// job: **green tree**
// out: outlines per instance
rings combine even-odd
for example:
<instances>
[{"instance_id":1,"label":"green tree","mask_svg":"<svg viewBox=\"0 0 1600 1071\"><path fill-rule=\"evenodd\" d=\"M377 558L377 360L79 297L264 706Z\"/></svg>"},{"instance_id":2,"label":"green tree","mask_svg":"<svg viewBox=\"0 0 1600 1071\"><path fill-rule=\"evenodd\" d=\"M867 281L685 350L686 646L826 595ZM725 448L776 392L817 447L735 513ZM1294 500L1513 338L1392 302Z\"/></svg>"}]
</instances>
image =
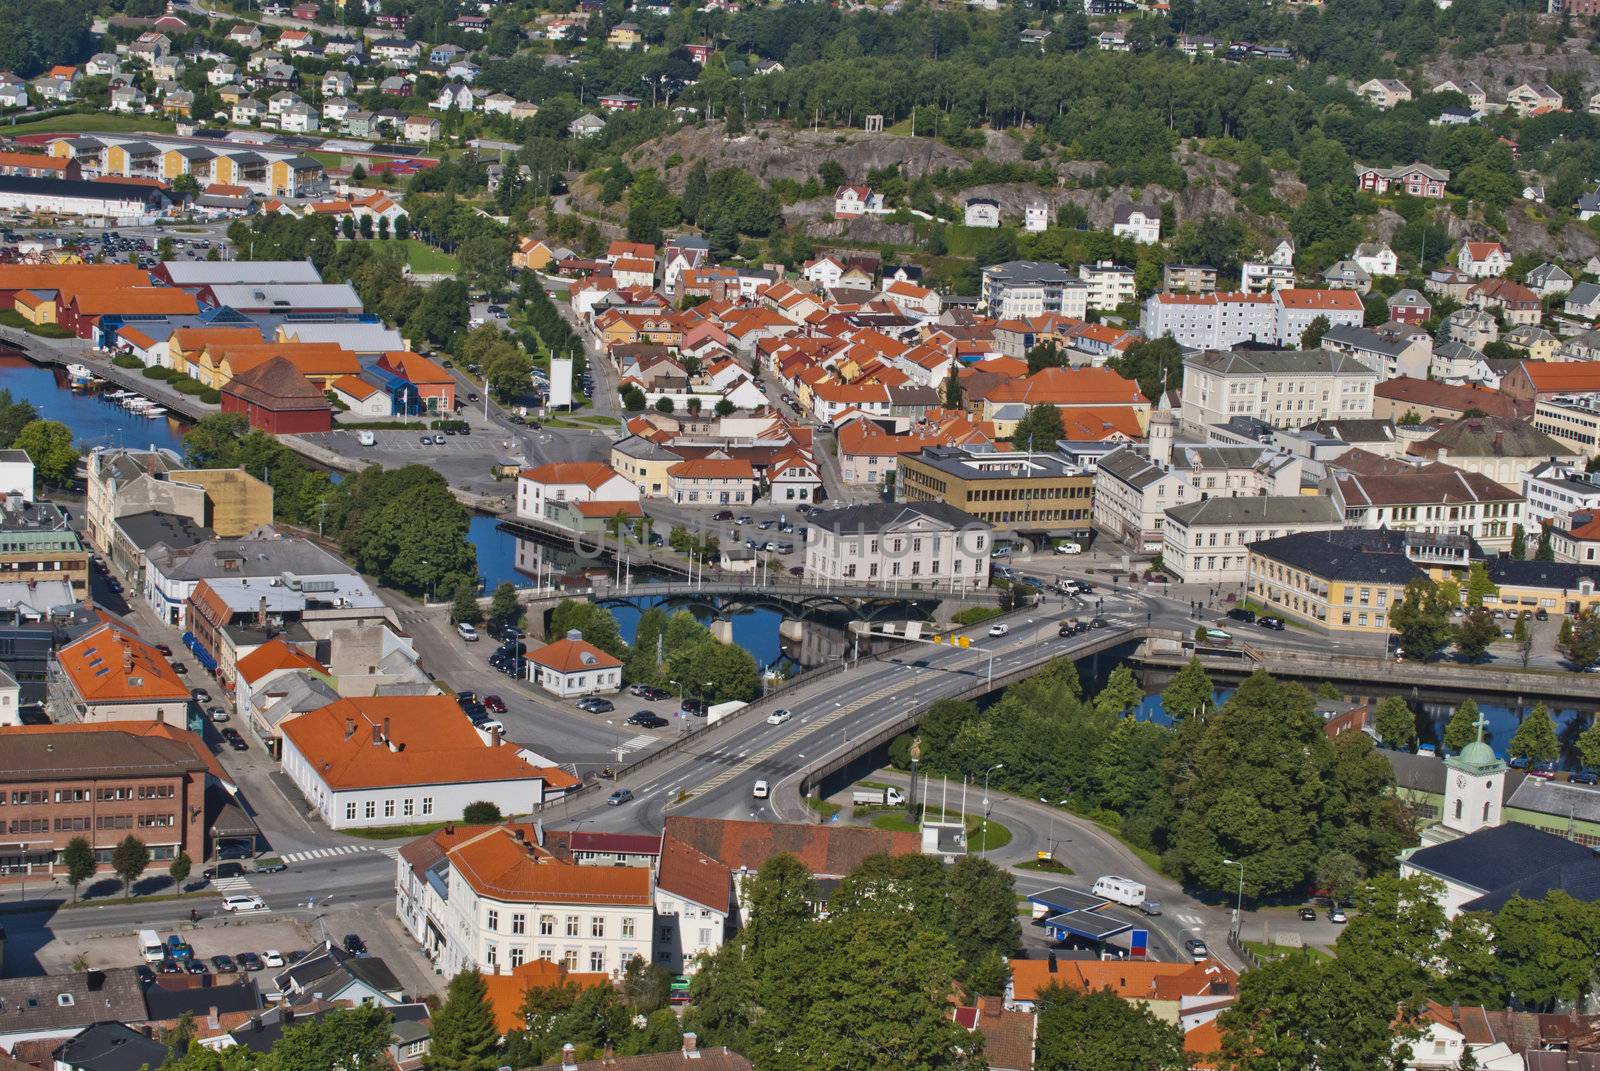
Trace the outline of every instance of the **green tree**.
<instances>
[{"instance_id":1,"label":"green tree","mask_svg":"<svg viewBox=\"0 0 1600 1071\"><path fill-rule=\"evenodd\" d=\"M1591 718L1591 725L1579 735L1576 742L1577 749L1582 757L1584 766L1591 769L1600 769L1600 715Z\"/></svg>"},{"instance_id":2,"label":"green tree","mask_svg":"<svg viewBox=\"0 0 1600 1071\"><path fill-rule=\"evenodd\" d=\"M1561 750L1554 723L1545 704L1541 700L1523 719L1508 744L1508 753L1514 757L1525 758L1537 763L1552 762L1559 758Z\"/></svg>"},{"instance_id":3,"label":"green tree","mask_svg":"<svg viewBox=\"0 0 1600 1071\"><path fill-rule=\"evenodd\" d=\"M504 581L497 585L492 595L488 612L488 616L491 621L515 625L521 621L523 614L515 586L510 581Z\"/></svg>"},{"instance_id":4,"label":"green tree","mask_svg":"<svg viewBox=\"0 0 1600 1071\"><path fill-rule=\"evenodd\" d=\"M1137 707L1145 695L1127 664L1119 664L1110 675L1105 686L1095 698L1095 710L1103 717L1120 716Z\"/></svg>"},{"instance_id":5,"label":"green tree","mask_svg":"<svg viewBox=\"0 0 1600 1071\"><path fill-rule=\"evenodd\" d=\"M61 422L49 420L35 420L20 428L13 445L27 454L34 466L36 482L44 486L66 486L73 480L80 454L73 444L71 428Z\"/></svg>"},{"instance_id":6,"label":"green tree","mask_svg":"<svg viewBox=\"0 0 1600 1071\"><path fill-rule=\"evenodd\" d=\"M1600 656L1600 616L1591 611L1586 611L1575 617L1570 616L1563 622L1562 639L1558 641L1558 648L1574 666L1581 668L1592 665Z\"/></svg>"},{"instance_id":7,"label":"green tree","mask_svg":"<svg viewBox=\"0 0 1600 1071\"><path fill-rule=\"evenodd\" d=\"M1519 616L1513 628L1513 637L1521 662L1522 667L1526 669L1531 659L1533 644L1532 638L1526 618Z\"/></svg>"},{"instance_id":8,"label":"green tree","mask_svg":"<svg viewBox=\"0 0 1600 1071\"><path fill-rule=\"evenodd\" d=\"M1454 630L1450 620L1451 607L1445 603L1436 585L1428 578L1419 576L1408 583L1401 602L1392 611L1391 624L1399 634L1402 647L1406 656L1424 661L1433 660L1453 638Z\"/></svg>"},{"instance_id":9,"label":"green tree","mask_svg":"<svg viewBox=\"0 0 1600 1071\"><path fill-rule=\"evenodd\" d=\"M1192 659L1177 672L1161 695L1163 706L1169 716L1176 720L1194 715L1209 713L1213 708L1216 689L1197 657Z\"/></svg>"},{"instance_id":10,"label":"green tree","mask_svg":"<svg viewBox=\"0 0 1600 1071\"><path fill-rule=\"evenodd\" d=\"M1123 999L1108 989L1088 993L1055 983L1037 995L1037 1066L1038 1071L1183 1071L1188 1065L1180 1029L1156 1017L1145 1005Z\"/></svg>"},{"instance_id":11,"label":"green tree","mask_svg":"<svg viewBox=\"0 0 1600 1071\"><path fill-rule=\"evenodd\" d=\"M1439 946L1438 955L1447 964L1437 985L1440 997L1445 1000L1502 1007L1506 1001L1499 964L1494 947L1494 936L1490 917L1480 913L1463 913L1451 920L1444 938Z\"/></svg>"},{"instance_id":12,"label":"green tree","mask_svg":"<svg viewBox=\"0 0 1600 1071\"><path fill-rule=\"evenodd\" d=\"M381 1071L388 1066L387 1049L391 1039L392 1017L388 1010L369 1005L350 1008L336 1008L314 1019L289 1027L266 1055L259 1060L259 1071L318 1071L323 1068L343 1071Z\"/></svg>"},{"instance_id":13,"label":"green tree","mask_svg":"<svg viewBox=\"0 0 1600 1071\"><path fill-rule=\"evenodd\" d=\"M0 388L0 449L10 448L14 447L16 437L23 427L37 419L39 414L31 403L25 400L14 399L9 389Z\"/></svg>"},{"instance_id":14,"label":"green tree","mask_svg":"<svg viewBox=\"0 0 1600 1071\"><path fill-rule=\"evenodd\" d=\"M1553 562L1555 558L1550 525L1542 525L1535 553L1534 560L1542 562Z\"/></svg>"},{"instance_id":15,"label":"green tree","mask_svg":"<svg viewBox=\"0 0 1600 1071\"><path fill-rule=\"evenodd\" d=\"M475 586L469 581L463 581L457 586L451 606L450 619L453 624L476 624L482 620L482 612L476 595Z\"/></svg>"},{"instance_id":16,"label":"green tree","mask_svg":"<svg viewBox=\"0 0 1600 1071\"><path fill-rule=\"evenodd\" d=\"M146 845L130 833L112 850L111 863L113 871L123 884L125 896L129 894L130 887L144 872L150 862L151 854Z\"/></svg>"},{"instance_id":17,"label":"green tree","mask_svg":"<svg viewBox=\"0 0 1600 1071\"><path fill-rule=\"evenodd\" d=\"M1414 714L1401 696L1389 696L1382 700L1375 711L1374 726L1379 739L1388 746L1402 750L1412 750L1417 742L1416 720Z\"/></svg>"},{"instance_id":18,"label":"green tree","mask_svg":"<svg viewBox=\"0 0 1600 1071\"><path fill-rule=\"evenodd\" d=\"M1037 405L1029 408L1017 424L1012 437L1012 443L1017 449L1047 451L1055 449L1055 445L1064 435L1060 411L1054 405Z\"/></svg>"},{"instance_id":19,"label":"green tree","mask_svg":"<svg viewBox=\"0 0 1600 1071\"><path fill-rule=\"evenodd\" d=\"M1478 737L1479 710L1474 700L1467 698L1456 708L1444 729L1442 742L1447 751L1458 752Z\"/></svg>"},{"instance_id":20,"label":"green tree","mask_svg":"<svg viewBox=\"0 0 1600 1071\"><path fill-rule=\"evenodd\" d=\"M1466 613L1455 630L1455 647L1464 658L1471 662L1481 659L1493 643L1500 638L1500 628L1490 612L1479 607Z\"/></svg>"},{"instance_id":21,"label":"green tree","mask_svg":"<svg viewBox=\"0 0 1600 1071\"><path fill-rule=\"evenodd\" d=\"M956 368L953 364L946 379L944 393L944 406L948 409L958 411L962 409L962 389L960 379Z\"/></svg>"},{"instance_id":22,"label":"green tree","mask_svg":"<svg viewBox=\"0 0 1600 1071\"><path fill-rule=\"evenodd\" d=\"M1517 1000L1540 1010L1552 1010L1558 1003L1577 999L1589 990L1595 957L1600 954L1600 906L1576 900L1562 890L1553 891L1541 900L1528 900L1517 896L1506 902L1494 917L1495 946L1507 990Z\"/></svg>"},{"instance_id":23,"label":"green tree","mask_svg":"<svg viewBox=\"0 0 1600 1071\"><path fill-rule=\"evenodd\" d=\"M617 658L626 658L628 648L610 611L586 600L564 600L552 610L547 634L561 639L570 631L579 631L586 642Z\"/></svg>"},{"instance_id":24,"label":"green tree","mask_svg":"<svg viewBox=\"0 0 1600 1071\"><path fill-rule=\"evenodd\" d=\"M1513 536L1510 551L1511 557L1516 560L1525 560L1527 556L1527 545L1525 528L1518 522L1513 527Z\"/></svg>"},{"instance_id":25,"label":"green tree","mask_svg":"<svg viewBox=\"0 0 1600 1071\"><path fill-rule=\"evenodd\" d=\"M1301 335L1300 343L1302 349L1307 350L1319 347L1323 337L1331 325L1326 316L1320 315L1312 320Z\"/></svg>"},{"instance_id":26,"label":"green tree","mask_svg":"<svg viewBox=\"0 0 1600 1071\"><path fill-rule=\"evenodd\" d=\"M1135 380L1146 399L1157 399L1164 389L1181 386L1183 374L1183 348L1169 336L1158 339L1135 342L1123 353L1110 358L1109 366L1120 375Z\"/></svg>"},{"instance_id":27,"label":"green tree","mask_svg":"<svg viewBox=\"0 0 1600 1071\"><path fill-rule=\"evenodd\" d=\"M65 868L65 875L72 889L74 902L76 901L79 886L94 875L98 867L94 849L85 837L74 837L64 846L62 861Z\"/></svg>"},{"instance_id":28,"label":"green tree","mask_svg":"<svg viewBox=\"0 0 1600 1071\"><path fill-rule=\"evenodd\" d=\"M464 807L462 814L462 822L469 825L491 825L498 824L502 819L502 814L498 806L491 801L480 800L470 803Z\"/></svg>"},{"instance_id":29,"label":"green tree","mask_svg":"<svg viewBox=\"0 0 1600 1071\"><path fill-rule=\"evenodd\" d=\"M483 977L476 969L469 968L455 975L449 982L444 1003L433 1018L431 1046L422 1063L426 1071L491 1071L499 1065L497 1049L499 1036Z\"/></svg>"},{"instance_id":30,"label":"green tree","mask_svg":"<svg viewBox=\"0 0 1600 1071\"><path fill-rule=\"evenodd\" d=\"M177 887L181 887L192 871L192 861L187 852L180 849L169 866L169 875Z\"/></svg>"},{"instance_id":31,"label":"green tree","mask_svg":"<svg viewBox=\"0 0 1600 1071\"><path fill-rule=\"evenodd\" d=\"M1468 573L1465 588L1466 603L1470 607L1482 607L1486 598L1498 595L1499 589L1488 576L1484 563L1480 561L1471 563Z\"/></svg>"},{"instance_id":32,"label":"green tree","mask_svg":"<svg viewBox=\"0 0 1600 1071\"><path fill-rule=\"evenodd\" d=\"M1360 861L1348 852L1334 849L1326 853L1318 860L1316 868L1317 885L1336 901L1349 902L1364 876Z\"/></svg>"},{"instance_id":33,"label":"green tree","mask_svg":"<svg viewBox=\"0 0 1600 1071\"><path fill-rule=\"evenodd\" d=\"M650 1014L666 1006L670 993L672 973L661 965L648 963L641 957L636 955L626 964L620 986L623 1003L636 1014Z\"/></svg>"},{"instance_id":34,"label":"green tree","mask_svg":"<svg viewBox=\"0 0 1600 1071\"><path fill-rule=\"evenodd\" d=\"M964 855L944 874L944 888L947 901L945 931L956 954L965 964L960 973L965 974L992 955L1010 955L1021 945L1021 934L1016 913L1012 906L1015 902L1014 880L1010 874L982 858Z\"/></svg>"}]
</instances>

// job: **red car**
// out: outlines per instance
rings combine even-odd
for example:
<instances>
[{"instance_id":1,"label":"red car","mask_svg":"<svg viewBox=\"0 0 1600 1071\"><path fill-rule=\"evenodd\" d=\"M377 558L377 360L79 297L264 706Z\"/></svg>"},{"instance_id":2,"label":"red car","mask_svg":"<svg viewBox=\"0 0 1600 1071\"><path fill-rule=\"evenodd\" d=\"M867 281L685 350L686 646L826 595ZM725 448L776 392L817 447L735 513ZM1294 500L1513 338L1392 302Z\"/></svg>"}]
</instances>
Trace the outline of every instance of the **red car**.
<instances>
[{"instance_id":1,"label":"red car","mask_svg":"<svg viewBox=\"0 0 1600 1071\"><path fill-rule=\"evenodd\" d=\"M498 695L484 695L482 702L485 709L491 713L500 714L506 713L507 708L503 700Z\"/></svg>"},{"instance_id":2,"label":"red car","mask_svg":"<svg viewBox=\"0 0 1600 1071\"><path fill-rule=\"evenodd\" d=\"M156 648L162 655L170 658L173 652L169 646L165 644L156 644Z\"/></svg>"}]
</instances>

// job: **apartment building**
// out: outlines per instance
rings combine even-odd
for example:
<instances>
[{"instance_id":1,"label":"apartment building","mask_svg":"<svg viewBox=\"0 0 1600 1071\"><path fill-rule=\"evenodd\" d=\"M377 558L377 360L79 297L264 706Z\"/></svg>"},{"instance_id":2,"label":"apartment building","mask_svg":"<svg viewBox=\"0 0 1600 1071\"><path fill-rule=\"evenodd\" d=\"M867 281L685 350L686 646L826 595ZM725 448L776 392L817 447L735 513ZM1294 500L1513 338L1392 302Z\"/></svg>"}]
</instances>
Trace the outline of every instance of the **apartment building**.
<instances>
[{"instance_id":1,"label":"apartment building","mask_svg":"<svg viewBox=\"0 0 1600 1071\"><path fill-rule=\"evenodd\" d=\"M1600 393L1584 393L1541 398L1534 403L1533 428L1555 440L1564 448L1591 458L1600 452Z\"/></svg>"},{"instance_id":2,"label":"apartment building","mask_svg":"<svg viewBox=\"0 0 1600 1071\"><path fill-rule=\"evenodd\" d=\"M1196 294L1163 291L1150 296L1143 306L1140 327L1147 338L1171 337L1184 346L1203 349L1226 349L1244 342L1296 347L1308 327L1320 317L1331 326L1360 326L1364 321L1364 307L1359 294L1346 290L1326 290L1283 287L1265 293L1227 292Z\"/></svg>"},{"instance_id":3,"label":"apartment building","mask_svg":"<svg viewBox=\"0 0 1600 1071\"><path fill-rule=\"evenodd\" d=\"M899 458L900 498L907 503L945 503L989 525L997 535L1017 535L1032 538L1086 536L1091 528L1092 470L1064 453L1045 451L988 452L952 447L933 447Z\"/></svg>"},{"instance_id":4,"label":"apartment building","mask_svg":"<svg viewBox=\"0 0 1600 1071\"><path fill-rule=\"evenodd\" d=\"M1379 472L1343 472L1333 477L1333 491L1341 504L1346 528L1373 530L1384 528L1440 534L1469 536L1488 551L1509 550L1516 525L1523 523L1521 494L1478 473L1464 471L1436 462L1421 468L1383 466Z\"/></svg>"},{"instance_id":5,"label":"apartment building","mask_svg":"<svg viewBox=\"0 0 1600 1071\"><path fill-rule=\"evenodd\" d=\"M806 581L818 583L864 584L889 588L908 587L956 590L983 590L988 587L991 533L989 524L957 508L934 500L930 501L867 504L836 509L814 517L806 547L804 568Z\"/></svg>"},{"instance_id":6,"label":"apartment building","mask_svg":"<svg viewBox=\"0 0 1600 1071\"><path fill-rule=\"evenodd\" d=\"M0 498L0 582L42 582L61 581L69 584L75 599L89 595L89 551L71 525L64 510L50 502L31 502L21 494L12 493Z\"/></svg>"},{"instance_id":7,"label":"apartment building","mask_svg":"<svg viewBox=\"0 0 1600 1071\"><path fill-rule=\"evenodd\" d=\"M1523 523L1531 531L1535 531L1548 522L1554 522L1577 513L1600 514L1600 483L1594 482L1581 464L1550 460L1523 473L1520 484L1525 504Z\"/></svg>"},{"instance_id":8,"label":"apartment building","mask_svg":"<svg viewBox=\"0 0 1600 1071\"><path fill-rule=\"evenodd\" d=\"M1110 311L1125 303L1132 303L1136 298L1135 275L1133 269L1108 260L1078 266L1078 277L1088 286L1087 307L1095 310Z\"/></svg>"},{"instance_id":9,"label":"apartment building","mask_svg":"<svg viewBox=\"0 0 1600 1071\"><path fill-rule=\"evenodd\" d=\"M1372 531L1344 530L1293 534L1254 543L1249 548L1247 589L1251 598L1285 618L1338 633L1388 634L1392 609L1402 600L1406 584L1420 576L1467 568L1470 543L1465 537L1389 530Z\"/></svg>"},{"instance_id":10,"label":"apartment building","mask_svg":"<svg viewBox=\"0 0 1600 1071\"><path fill-rule=\"evenodd\" d=\"M1089 284L1061 265L1047 262L1010 261L983 269L979 311L996 319L1026 318L1046 314L1054 314L1080 319L1084 318L1088 309Z\"/></svg>"},{"instance_id":11,"label":"apartment building","mask_svg":"<svg viewBox=\"0 0 1600 1071\"><path fill-rule=\"evenodd\" d=\"M1335 531L1344 525L1338 503L1328 496L1294 495L1211 498L1167 509L1162 552L1163 567L1184 583L1239 584L1246 579L1250 544L1303 532Z\"/></svg>"},{"instance_id":12,"label":"apartment building","mask_svg":"<svg viewBox=\"0 0 1600 1071\"><path fill-rule=\"evenodd\" d=\"M1181 402L1182 424L1195 430L1243 416L1252 417L1275 427L1298 428L1323 420L1367 418L1373 415L1373 393L1381 374L1352 355L1320 349L1305 351L1209 351L1185 358Z\"/></svg>"}]
</instances>

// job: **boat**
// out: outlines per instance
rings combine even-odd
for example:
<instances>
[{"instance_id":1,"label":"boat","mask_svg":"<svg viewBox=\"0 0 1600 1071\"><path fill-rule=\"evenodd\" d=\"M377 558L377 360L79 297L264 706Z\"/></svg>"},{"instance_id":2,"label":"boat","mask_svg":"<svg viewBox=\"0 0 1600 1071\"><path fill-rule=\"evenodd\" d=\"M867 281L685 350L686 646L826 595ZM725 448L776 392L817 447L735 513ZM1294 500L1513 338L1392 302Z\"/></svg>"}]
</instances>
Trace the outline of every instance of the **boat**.
<instances>
[{"instance_id":1,"label":"boat","mask_svg":"<svg viewBox=\"0 0 1600 1071\"><path fill-rule=\"evenodd\" d=\"M74 388L86 387L92 377L92 372L88 367L81 364L73 363L66 366L70 384Z\"/></svg>"},{"instance_id":2,"label":"boat","mask_svg":"<svg viewBox=\"0 0 1600 1071\"><path fill-rule=\"evenodd\" d=\"M154 418L166 415L166 409L160 405L152 406L148 409L143 411L141 415Z\"/></svg>"}]
</instances>

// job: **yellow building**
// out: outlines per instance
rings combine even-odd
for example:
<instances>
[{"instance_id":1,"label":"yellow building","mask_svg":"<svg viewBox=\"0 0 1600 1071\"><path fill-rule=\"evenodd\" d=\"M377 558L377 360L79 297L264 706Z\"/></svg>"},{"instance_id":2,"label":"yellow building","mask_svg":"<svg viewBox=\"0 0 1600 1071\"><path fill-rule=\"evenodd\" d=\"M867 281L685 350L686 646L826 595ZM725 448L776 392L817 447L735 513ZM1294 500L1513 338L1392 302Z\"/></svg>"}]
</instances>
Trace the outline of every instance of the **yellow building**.
<instances>
[{"instance_id":1,"label":"yellow building","mask_svg":"<svg viewBox=\"0 0 1600 1071\"><path fill-rule=\"evenodd\" d=\"M55 290L19 290L14 300L14 310L26 320L35 325L57 324L57 299L60 293Z\"/></svg>"},{"instance_id":2,"label":"yellow building","mask_svg":"<svg viewBox=\"0 0 1600 1071\"><path fill-rule=\"evenodd\" d=\"M642 497L667 497L669 490L668 469L683 459L666 448L640 436L630 436L613 444L609 460L611 469L633 483Z\"/></svg>"},{"instance_id":3,"label":"yellow building","mask_svg":"<svg viewBox=\"0 0 1600 1071\"><path fill-rule=\"evenodd\" d=\"M512 254L512 267L541 272L555 260L554 251L541 240L527 237Z\"/></svg>"},{"instance_id":4,"label":"yellow building","mask_svg":"<svg viewBox=\"0 0 1600 1071\"><path fill-rule=\"evenodd\" d=\"M206 509L205 525L222 538L240 537L272 522L274 498L271 485L241 469L194 469L174 471L169 476L173 480L202 487L205 491Z\"/></svg>"},{"instance_id":5,"label":"yellow building","mask_svg":"<svg viewBox=\"0 0 1600 1071\"><path fill-rule=\"evenodd\" d=\"M953 447L928 449L899 457L900 499L913 502L941 501L989 523L997 533L1050 536L1088 533L1091 525L1093 474L1059 454L1012 452L1001 454L976 453Z\"/></svg>"}]
</instances>

